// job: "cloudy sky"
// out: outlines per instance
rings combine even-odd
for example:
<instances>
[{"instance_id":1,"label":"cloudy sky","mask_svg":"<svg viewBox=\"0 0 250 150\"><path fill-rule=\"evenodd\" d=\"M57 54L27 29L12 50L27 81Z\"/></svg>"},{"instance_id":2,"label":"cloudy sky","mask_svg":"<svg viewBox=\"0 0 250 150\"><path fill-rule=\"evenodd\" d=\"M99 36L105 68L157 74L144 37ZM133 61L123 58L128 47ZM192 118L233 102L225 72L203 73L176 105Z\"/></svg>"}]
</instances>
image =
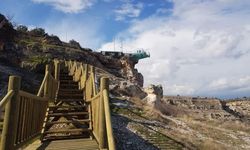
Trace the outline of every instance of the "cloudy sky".
<instances>
[{"instance_id":1,"label":"cloudy sky","mask_svg":"<svg viewBox=\"0 0 250 150\"><path fill-rule=\"evenodd\" d=\"M163 84L165 95L187 95L214 96L222 98L226 98L242 96L250 96L250 1L248 0L21 0L1 0L0 7L0 12L10 17L16 24L24 24L31 28L38 27L43 27L48 32L59 36L62 40L67 41L71 39L78 40L83 47L87 47L97 50L114 50L114 46L113 39L116 39L115 50L122 50L125 52L132 52L139 48L143 48L150 52L151 57L143 60L136 66L140 72L144 75L146 85L151 83L156 84ZM121 40L124 48L121 49Z\"/></svg>"}]
</instances>

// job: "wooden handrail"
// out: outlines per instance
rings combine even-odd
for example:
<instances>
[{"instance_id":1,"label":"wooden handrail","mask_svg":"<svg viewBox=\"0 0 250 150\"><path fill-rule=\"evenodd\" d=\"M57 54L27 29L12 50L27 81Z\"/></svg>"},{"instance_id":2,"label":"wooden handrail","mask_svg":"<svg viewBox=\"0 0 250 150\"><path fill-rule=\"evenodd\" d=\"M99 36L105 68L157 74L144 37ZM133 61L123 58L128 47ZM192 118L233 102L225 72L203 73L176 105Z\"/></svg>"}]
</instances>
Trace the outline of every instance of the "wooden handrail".
<instances>
[{"instance_id":1,"label":"wooden handrail","mask_svg":"<svg viewBox=\"0 0 250 150\"><path fill-rule=\"evenodd\" d=\"M3 108L6 104L12 97L14 95L14 91L12 90L11 89L1 101L0 104L0 108Z\"/></svg>"},{"instance_id":2,"label":"wooden handrail","mask_svg":"<svg viewBox=\"0 0 250 150\"><path fill-rule=\"evenodd\" d=\"M86 102L90 102L94 100L97 100L95 99L101 96L101 92L100 92L93 97L89 99L86 99Z\"/></svg>"},{"instance_id":3,"label":"wooden handrail","mask_svg":"<svg viewBox=\"0 0 250 150\"><path fill-rule=\"evenodd\" d=\"M47 71L41 85L37 94L37 96L41 96L42 92L44 88L44 86L45 84L48 79L48 73Z\"/></svg>"}]
</instances>

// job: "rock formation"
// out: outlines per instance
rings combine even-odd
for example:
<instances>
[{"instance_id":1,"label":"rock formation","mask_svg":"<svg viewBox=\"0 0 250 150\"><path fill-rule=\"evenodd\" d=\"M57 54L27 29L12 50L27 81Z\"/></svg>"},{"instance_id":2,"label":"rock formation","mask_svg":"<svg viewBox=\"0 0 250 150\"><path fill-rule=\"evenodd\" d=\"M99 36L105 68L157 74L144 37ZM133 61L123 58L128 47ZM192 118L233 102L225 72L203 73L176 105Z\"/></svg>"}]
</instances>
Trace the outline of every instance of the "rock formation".
<instances>
[{"instance_id":1,"label":"rock formation","mask_svg":"<svg viewBox=\"0 0 250 150\"><path fill-rule=\"evenodd\" d=\"M147 101L148 104L154 106L154 107L159 104L161 100L163 97L163 90L162 85L157 85L157 86L152 84L148 86L149 87L144 88L144 92L148 94L147 95L144 99L146 101Z\"/></svg>"}]
</instances>

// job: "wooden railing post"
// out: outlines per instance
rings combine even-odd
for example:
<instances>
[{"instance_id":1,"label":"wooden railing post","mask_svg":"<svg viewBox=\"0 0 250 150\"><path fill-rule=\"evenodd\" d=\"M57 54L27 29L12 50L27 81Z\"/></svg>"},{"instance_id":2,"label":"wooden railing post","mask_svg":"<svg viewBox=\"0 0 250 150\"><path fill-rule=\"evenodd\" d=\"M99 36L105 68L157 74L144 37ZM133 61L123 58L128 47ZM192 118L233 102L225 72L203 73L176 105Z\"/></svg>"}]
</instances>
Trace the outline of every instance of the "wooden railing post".
<instances>
[{"instance_id":1,"label":"wooden railing post","mask_svg":"<svg viewBox=\"0 0 250 150\"><path fill-rule=\"evenodd\" d=\"M99 100L99 139L100 137L99 142L99 148L102 149L107 147L107 138L106 125L105 121L104 104L103 96L101 93L101 98ZM108 78L103 77L102 79L101 77L100 86L100 92L101 92L105 89L109 90L108 89L109 84L108 82Z\"/></svg>"},{"instance_id":2,"label":"wooden railing post","mask_svg":"<svg viewBox=\"0 0 250 150\"><path fill-rule=\"evenodd\" d=\"M59 80L60 68L60 63L56 60L55 62L54 60L55 69L54 76L57 81Z\"/></svg>"},{"instance_id":3,"label":"wooden railing post","mask_svg":"<svg viewBox=\"0 0 250 150\"><path fill-rule=\"evenodd\" d=\"M90 69L91 74L89 75L91 76L93 85L92 84L93 88L93 95L96 95L97 94L96 90L95 79L95 67L93 66L91 66Z\"/></svg>"},{"instance_id":4,"label":"wooden railing post","mask_svg":"<svg viewBox=\"0 0 250 150\"><path fill-rule=\"evenodd\" d=\"M45 83L44 88L44 97L49 97L49 88L48 90L49 86L49 76L48 79ZM45 75L47 73L50 73L50 70L49 65L46 65L45 71Z\"/></svg>"},{"instance_id":5,"label":"wooden railing post","mask_svg":"<svg viewBox=\"0 0 250 150\"><path fill-rule=\"evenodd\" d=\"M10 76L9 78L8 91L12 90L14 91L14 95L12 96L11 100L7 102L5 109L4 124L2 135L1 144L1 150L13 150L14 148L16 136L17 129L19 108L20 100L19 100L20 98L18 94L20 89L21 83L21 78L17 76Z\"/></svg>"}]
</instances>

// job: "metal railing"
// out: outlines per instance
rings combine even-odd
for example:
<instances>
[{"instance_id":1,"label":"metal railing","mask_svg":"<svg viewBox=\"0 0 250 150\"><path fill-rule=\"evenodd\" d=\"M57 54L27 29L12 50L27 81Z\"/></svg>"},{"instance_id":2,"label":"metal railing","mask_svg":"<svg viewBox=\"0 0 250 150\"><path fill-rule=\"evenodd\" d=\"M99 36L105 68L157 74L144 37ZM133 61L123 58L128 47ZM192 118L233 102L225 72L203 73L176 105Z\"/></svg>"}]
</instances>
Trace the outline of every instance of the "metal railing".
<instances>
[{"instance_id":1,"label":"metal railing","mask_svg":"<svg viewBox=\"0 0 250 150\"><path fill-rule=\"evenodd\" d=\"M52 65L46 65L45 75L42 83L37 94L36 95L20 90L21 84L21 78L18 76L9 76L8 92L5 97L1 100L0 105L0 109L5 109L3 128L1 138L1 144L0 146L1 150L13 150L18 149L22 147L27 144L40 135L43 127L43 124L49 101L54 100L57 92L59 83L57 79L59 75L59 61L54 61L53 68L49 67ZM54 77L52 76L51 71L55 71Z\"/></svg>"}]
</instances>

